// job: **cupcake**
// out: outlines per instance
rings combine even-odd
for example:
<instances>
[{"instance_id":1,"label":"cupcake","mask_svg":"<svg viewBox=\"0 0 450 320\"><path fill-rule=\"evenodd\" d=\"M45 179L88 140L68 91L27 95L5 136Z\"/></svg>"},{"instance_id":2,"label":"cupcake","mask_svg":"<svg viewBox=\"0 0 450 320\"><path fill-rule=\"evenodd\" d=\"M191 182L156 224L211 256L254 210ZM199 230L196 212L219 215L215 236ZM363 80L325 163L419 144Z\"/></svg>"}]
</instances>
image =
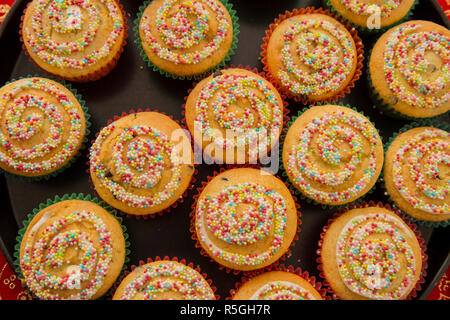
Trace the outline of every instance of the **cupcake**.
<instances>
[{"instance_id":1,"label":"cupcake","mask_svg":"<svg viewBox=\"0 0 450 320\"><path fill-rule=\"evenodd\" d=\"M26 229L20 243L20 267L25 283L34 295L41 299L50 300L86 300L99 298L111 287L120 273L125 261L125 241L122 228L118 220L103 207L92 201L72 199L68 200L56 201L48 206L42 205L30 221L25 223Z\"/></svg>"},{"instance_id":2,"label":"cupcake","mask_svg":"<svg viewBox=\"0 0 450 320\"><path fill-rule=\"evenodd\" d=\"M449 76L450 62L450 49L448 45L450 41L450 31L444 27L428 21L409 21L390 29L377 40L371 54L368 69L369 85L374 102L382 111L391 116L410 119L415 118L428 118L442 114L450 110L450 80Z\"/></svg>"},{"instance_id":3,"label":"cupcake","mask_svg":"<svg viewBox=\"0 0 450 320\"><path fill-rule=\"evenodd\" d=\"M205 187L198 196L193 215L195 237L202 248L211 258L226 268L244 271L256 270L271 265L286 253L294 239L299 221L295 202L290 192L282 181L262 170L251 168L235 168L223 172L214 177Z\"/></svg>"},{"instance_id":4,"label":"cupcake","mask_svg":"<svg viewBox=\"0 0 450 320\"><path fill-rule=\"evenodd\" d=\"M231 68L218 71L198 83L188 96L185 107L186 123L197 145L201 146L205 155L212 159L217 163L233 164L238 163L254 163L259 159L265 156L277 142L283 127L283 118L284 106L282 98L275 87L261 76L251 71L239 68Z\"/></svg>"},{"instance_id":5,"label":"cupcake","mask_svg":"<svg viewBox=\"0 0 450 320\"><path fill-rule=\"evenodd\" d=\"M29 4L25 12L21 29L22 38L26 51L37 65L47 72L59 78L79 82L83 82L96 80L108 74L116 65L125 45L126 33L126 21L120 6L115 0L99 0L85 1L63 0L58 1L38 0L33 0Z\"/></svg>"},{"instance_id":6,"label":"cupcake","mask_svg":"<svg viewBox=\"0 0 450 320\"><path fill-rule=\"evenodd\" d=\"M252 278L241 286L232 297L233 300L321 300L323 299L319 292L314 288L312 284L303 278L291 272L279 271L269 271Z\"/></svg>"},{"instance_id":7,"label":"cupcake","mask_svg":"<svg viewBox=\"0 0 450 320\"><path fill-rule=\"evenodd\" d=\"M449 170L450 148L450 132L435 127L416 125L396 136L391 142L386 151L386 160L383 171L385 187L390 198L402 211L421 221L449 224L450 220L450 174Z\"/></svg>"},{"instance_id":8,"label":"cupcake","mask_svg":"<svg viewBox=\"0 0 450 320\"><path fill-rule=\"evenodd\" d=\"M176 261L164 260L151 262L137 267L122 280L113 297L113 300L215 300L215 295L207 280L197 271L190 267Z\"/></svg>"},{"instance_id":9,"label":"cupcake","mask_svg":"<svg viewBox=\"0 0 450 320\"><path fill-rule=\"evenodd\" d=\"M299 115L288 129L283 145L282 158L283 166L290 181L303 196L321 204L334 206L349 203L363 196L373 188L381 172L384 158L382 142L377 130L365 116L348 107L333 105L325 105L311 107Z\"/></svg>"},{"instance_id":10,"label":"cupcake","mask_svg":"<svg viewBox=\"0 0 450 320\"><path fill-rule=\"evenodd\" d=\"M189 1L161 0L145 1L135 22L136 41L141 50L141 54L154 70L173 77L188 78L199 76L219 65L223 65L236 46L237 40L237 19L227 0L193 0Z\"/></svg>"},{"instance_id":11,"label":"cupcake","mask_svg":"<svg viewBox=\"0 0 450 320\"><path fill-rule=\"evenodd\" d=\"M348 92L360 75L362 66L362 43L354 30L350 32L345 25L332 17L328 11L306 8L299 11L289 12L279 17L266 33L263 46L262 61L265 66L264 70L268 72L273 81L279 85L284 93L297 101L305 103L313 103L334 100Z\"/></svg>"},{"instance_id":12,"label":"cupcake","mask_svg":"<svg viewBox=\"0 0 450 320\"><path fill-rule=\"evenodd\" d=\"M138 112L118 119L102 129L90 149L90 175L96 191L102 199L115 208L132 215L146 215L156 213L168 208L180 198L188 187L194 172L192 147L189 139L182 128L173 120L167 116L156 112Z\"/></svg>"},{"instance_id":13,"label":"cupcake","mask_svg":"<svg viewBox=\"0 0 450 320\"><path fill-rule=\"evenodd\" d=\"M330 287L339 298L346 300L395 300L406 299L414 289L421 276L422 264L422 249L414 233L402 219L391 211L377 206L366 206L368 207L355 208L345 212L334 220L325 230L320 254L324 276Z\"/></svg>"},{"instance_id":14,"label":"cupcake","mask_svg":"<svg viewBox=\"0 0 450 320\"><path fill-rule=\"evenodd\" d=\"M88 124L86 121L84 103L78 95L59 83L49 79L34 77L30 77L11 82L0 88L0 107L3 111L0 115L0 168L9 173L24 177L37 179L54 175L70 165L78 154L83 145Z\"/></svg>"}]
</instances>

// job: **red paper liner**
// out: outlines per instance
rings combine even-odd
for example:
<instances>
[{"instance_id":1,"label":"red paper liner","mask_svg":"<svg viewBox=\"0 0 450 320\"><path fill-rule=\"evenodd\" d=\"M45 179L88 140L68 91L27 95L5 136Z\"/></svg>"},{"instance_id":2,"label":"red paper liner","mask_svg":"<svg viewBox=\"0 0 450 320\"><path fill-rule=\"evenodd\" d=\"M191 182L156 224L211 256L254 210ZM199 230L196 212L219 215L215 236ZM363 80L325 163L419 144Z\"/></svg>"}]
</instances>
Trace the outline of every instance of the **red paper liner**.
<instances>
[{"instance_id":1,"label":"red paper liner","mask_svg":"<svg viewBox=\"0 0 450 320\"><path fill-rule=\"evenodd\" d=\"M185 258L180 260L177 256L171 258L167 256L162 257L157 256L154 258L149 258L145 261L139 259L138 266L132 264L129 270L125 270L121 277L118 278L109 291L109 296L108 300L112 300L112 297L122 281L132 272L138 267L150 263L158 261L172 261L180 263L195 270L207 281L215 295L215 300L219 300L220 296L216 293L217 289L215 286L212 286L212 280L208 278L206 273L202 273L199 265L194 268L194 263L190 262L188 263Z\"/></svg>"},{"instance_id":2,"label":"red paper liner","mask_svg":"<svg viewBox=\"0 0 450 320\"><path fill-rule=\"evenodd\" d=\"M338 16L328 10L320 8L316 9L315 7L305 7L307 8L295 9L291 12L286 10L284 14L280 14L269 27L265 32L265 36L263 39L263 43L261 46L262 51L261 54L261 61L263 64L263 70L266 72L268 80L273 84L277 83L281 88L281 91L289 98L301 103L308 105L313 105L317 104L330 103L339 99L350 93L351 89L355 86L355 82L359 79L362 74L364 55L364 46L362 41L358 34L357 30L350 24ZM342 24L350 33L354 41L356 48L357 63L355 72L352 79L350 81L343 89L330 98L319 100L312 100L306 97L293 94L288 90L279 85L277 81L274 79L269 70L267 62L267 49L270 37L271 37L272 33L279 24L286 19L303 14L311 14L313 13L322 14L330 16Z\"/></svg>"},{"instance_id":3,"label":"red paper liner","mask_svg":"<svg viewBox=\"0 0 450 320\"><path fill-rule=\"evenodd\" d=\"M417 225L412 222L406 215L388 204L384 204L380 201L376 203L372 201L367 202L363 201L362 202L353 204L342 208L333 215L333 218L328 220L328 224L323 227L323 231L320 235L320 239L318 242L318 249L316 252L319 257L315 260L318 264L317 268L320 272L319 276L322 278L322 282L334 300L342 300L336 294L327 280L323 269L323 265L321 257L321 251L324 237L331 224L340 216L344 213L352 209L370 207L377 207L384 208L392 212L401 218L415 234L421 249L422 261L422 266L419 279L414 287L406 298L407 301L417 297L417 292L421 290L421 285L425 282L426 270L428 265L427 262L428 257L426 253L426 246L420 232L417 228Z\"/></svg>"},{"instance_id":4,"label":"red paper liner","mask_svg":"<svg viewBox=\"0 0 450 320\"><path fill-rule=\"evenodd\" d=\"M247 277L243 276L240 281L236 282L234 286L234 289L230 289L230 296L225 298L227 300L231 300L235 294L240 288L241 286L253 278L264 273L272 271L282 271L292 273L297 275L306 280L317 290L324 300L331 300L331 297L327 295L327 290L321 282L317 281L315 276L310 276L308 271L304 271L299 267L295 268L292 265L286 266L284 264L280 264L277 266L271 266L266 270L257 270L253 273L251 277Z\"/></svg>"},{"instance_id":5,"label":"red paper liner","mask_svg":"<svg viewBox=\"0 0 450 320\"><path fill-rule=\"evenodd\" d=\"M124 9L122 4L117 1L116 2L122 14L124 27L124 37L120 48L110 62L98 70L94 71L82 76L74 77L66 77L56 74L50 72L44 69L35 62L30 55L24 43L22 30L23 28L23 23L27 9L31 3L31 0L26 6L21 17L21 22L19 28L19 32L20 40L22 44L22 48L25 53L29 59L39 70L43 71L46 75L58 78L58 79L71 81L83 83L97 80L105 76L111 72L116 66L127 42L128 34L128 29L126 13Z\"/></svg>"},{"instance_id":6,"label":"red paper liner","mask_svg":"<svg viewBox=\"0 0 450 320\"><path fill-rule=\"evenodd\" d=\"M228 170L236 168L248 168L261 169L256 165L230 165L225 167L221 167L219 171L214 171L212 176L208 175L206 181L201 181L201 187L197 187L197 192L193 197L194 201L191 207L191 210L189 214L190 218L190 225L191 239L195 242L194 247L200 249L200 254L210 259L210 261L216 263L218 266L219 270L225 270L226 274L232 272L235 276L241 273L250 278L255 272L260 271L260 272L269 271L274 267L278 266L281 260L284 261L292 255L292 250L295 246L296 242L299 238L298 234L301 230L301 223L302 225L300 206L295 195L292 195L291 190L288 188L295 203L297 214L297 219L298 221L296 233L290 245L285 253L278 259L268 266L253 270L246 271L234 269L225 266L212 259L210 255L204 250L197 236L195 225L195 214L197 202L200 195L209 182L218 175ZM276 175L273 175L276 177L288 187L285 182Z\"/></svg>"},{"instance_id":7,"label":"red paper liner","mask_svg":"<svg viewBox=\"0 0 450 320\"><path fill-rule=\"evenodd\" d=\"M179 204L183 203L188 194L188 192L194 188L194 185L197 180L195 177L198 173L198 169L196 168L194 163L194 172L191 179L190 183L186 189L183 193L175 202L165 209L155 213L147 214L131 214L124 212L110 204L109 205L119 212L119 214L128 218L135 218L138 220L142 219L144 220L153 219L166 213L170 213L173 208L177 208ZM112 120L110 119L108 120L106 126L119 119L126 116L137 113L144 112L156 112L164 115L168 117L172 120L176 122L182 129L188 131L179 121L174 119L172 116L160 111L154 110L147 108L143 111L140 107L137 111L131 109L127 112L122 112L121 116L115 115ZM96 190L91 177L90 168L90 153L88 153L86 162L87 166L86 172L88 175L89 182L89 186L95 193L98 198L103 200ZM100 131L95 134L95 138L91 142L91 147L93 143L94 143L98 136ZM191 139L191 146L193 153L193 139Z\"/></svg>"},{"instance_id":8,"label":"red paper liner","mask_svg":"<svg viewBox=\"0 0 450 320\"><path fill-rule=\"evenodd\" d=\"M260 72L257 68L253 68L247 65L245 67L241 64L238 65L230 64L216 71L219 71L227 69L237 68L244 69L248 71L252 72L260 76L266 80L273 85L280 95L283 102L283 122L282 127L280 133L278 137L278 144L280 143L280 140L283 133L284 129L290 120L290 109L288 108L289 104L286 100L286 96L281 90L280 86L272 81L267 77L265 72ZM204 78L197 81L193 82L192 88L188 89L187 94L184 98L184 102L182 106L182 118L181 122L185 128L188 128L186 120L186 103L188 98L190 94L193 90ZM199 150L201 151L202 163L204 158L205 163L217 163L217 161L209 156L208 154L204 153L202 147L194 140L193 133L189 131L192 137L194 147L194 151ZM270 156L270 151L277 146L276 142L265 157L264 155L263 159ZM258 156L257 162L260 162L260 158ZM227 165L233 165L232 163Z\"/></svg>"}]
</instances>

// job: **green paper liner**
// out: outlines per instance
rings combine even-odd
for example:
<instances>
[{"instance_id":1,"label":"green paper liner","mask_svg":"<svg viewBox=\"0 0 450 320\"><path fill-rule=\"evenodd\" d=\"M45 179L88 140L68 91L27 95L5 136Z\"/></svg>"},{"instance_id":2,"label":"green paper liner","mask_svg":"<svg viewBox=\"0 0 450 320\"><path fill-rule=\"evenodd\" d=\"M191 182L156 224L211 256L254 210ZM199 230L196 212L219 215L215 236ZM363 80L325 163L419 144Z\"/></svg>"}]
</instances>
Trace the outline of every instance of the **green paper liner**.
<instances>
[{"instance_id":1,"label":"green paper liner","mask_svg":"<svg viewBox=\"0 0 450 320\"><path fill-rule=\"evenodd\" d=\"M240 168L246 168L263 169L256 165L230 165L225 167L221 167L219 171L215 170L212 175L207 175L207 181L201 181L201 187L197 187L197 193L193 196L194 202L192 203L191 210L189 214L190 220L190 226L191 238L195 243L195 248L200 248L200 254L210 259L210 261L218 265L219 270L224 270L227 274L232 273L236 275L241 273L246 276L251 276L255 274L255 272L261 272L271 270L271 268L277 267L280 263L280 261L284 261L292 255L292 250L295 246L298 239L301 228L302 221L301 216L300 205L297 200L297 197L291 193L291 195L295 203L297 214L297 227L295 235L290 245L284 254L270 265L252 270L244 271L227 267L214 260L203 248L197 236L195 225L195 215L197 202L200 195L210 181L220 174L231 169ZM277 175L273 175L285 184L289 191L290 190L286 183Z\"/></svg>"},{"instance_id":2,"label":"green paper liner","mask_svg":"<svg viewBox=\"0 0 450 320\"><path fill-rule=\"evenodd\" d=\"M376 189L377 183L381 180L382 171L376 180L373 186L364 194L350 202L343 204L334 205L330 204L326 204L318 202L304 195L292 182L289 177L287 173L282 159L284 143L287 133L289 129L296 120L301 115L312 107L319 106L323 106L328 104L319 104L317 105L311 105L300 110L299 110L297 115L291 117L291 119L288 123L280 138L281 145L282 147L279 154L279 160L280 164L281 176L287 181L286 185L287 184L292 193L299 197L303 200L311 204L320 205L322 209L327 210L333 210L348 206L358 201L362 200L370 194L372 194ZM377 128L368 116L366 115L360 110L347 104L344 104L341 102L337 103L333 103L332 105L335 105L349 108L367 118L368 120L377 131L381 141L383 144L383 136L379 132Z\"/></svg>"},{"instance_id":3,"label":"green paper liner","mask_svg":"<svg viewBox=\"0 0 450 320\"><path fill-rule=\"evenodd\" d=\"M413 13L414 8L419 2L419 0L415 0L414 2L405 16L390 25L376 29L375 28L371 29L370 28L361 26L354 23L340 14L340 12L335 9L329 0L321 0L323 6L328 9L335 14L359 31L363 35L368 35L368 36L386 32L390 28L409 20Z\"/></svg>"},{"instance_id":4,"label":"green paper liner","mask_svg":"<svg viewBox=\"0 0 450 320\"><path fill-rule=\"evenodd\" d=\"M415 122L405 125L396 132L389 139L384 145L384 153L386 154L387 151L392 142L402 133L414 128L426 126L434 127L440 129L450 132L450 123L444 122L439 122L434 119L423 119L421 120L416 120ZM450 226L450 219L438 222L429 221L425 220L420 220L410 215L405 211L401 209L391 197L387 190L385 183L384 174L384 170L382 170L381 178L380 179L382 188L384 189L384 193L387 197L393 208L404 214L408 216L409 219L415 223L428 227L434 228L441 227L445 227Z\"/></svg>"},{"instance_id":5,"label":"green paper liner","mask_svg":"<svg viewBox=\"0 0 450 320\"><path fill-rule=\"evenodd\" d=\"M19 229L18 234L16 237L16 242L13 255L14 259L14 270L19 280L26 286L20 264L20 248L23 237L32 219L42 210L56 203L67 200L83 200L92 202L100 206L116 218L122 228L125 245L125 251L124 264L116 280L119 279L127 268L127 265L130 261L129 254L130 256L130 243L128 239L129 237L126 226L123 223L123 219L118 214L116 210L96 197L93 197L89 194L86 195L82 193L77 194L73 193L71 194L65 194L61 197L57 195L54 199L48 199L44 202L40 203L39 206L33 209L31 214L28 214L23 222L23 227ZM33 292L26 287L33 297L35 299L39 299ZM108 294L107 290L104 295L98 299L105 298Z\"/></svg>"},{"instance_id":6,"label":"green paper liner","mask_svg":"<svg viewBox=\"0 0 450 320\"><path fill-rule=\"evenodd\" d=\"M227 54L224 59L215 66L204 72L200 74L194 75L180 76L169 72L162 69L158 67L150 61L143 48L141 41L139 30L139 24L143 14L145 10L148 6L152 0L147 0L139 7L136 19L134 20L134 24L133 31L135 35L135 43L138 47L139 52L144 62L146 62L149 68L156 72L159 72L160 74L169 78L183 80L198 80L206 76L223 67L227 63L231 60L231 56L234 55L238 42L239 27L238 18L232 4L227 0L219 0L225 7L229 13L232 21L233 33L233 39L229 50Z\"/></svg>"},{"instance_id":7,"label":"green paper liner","mask_svg":"<svg viewBox=\"0 0 450 320\"><path fill-rule=\"evenodd\" d=\"M322 282L334 300L342 300L336 294L327 280L323 268L323 264L321 254L322 245L324 240L324 236L331 225L340 215L352 209L370 207L378 207L386 209L397 215L402 220L404 221L413 232L416 237L421 249L422 263L420 276L414 287L406 298L406 300L411 300L417 298L417 293L422 289L421 285L425 282L425 278L427 274L426 270L428 266L427 259L428 261L428 256L426 253L426 247L424 239L421 237L421 233L415 224L408 219L404 214L393 208L388 204L384 204L380 202L369 201L369 202L362 201L342 208L338 211L334 213L333 217L327 221L327 225L324 226L320 235L320 239L318 242L318 248L316 252L318 256L316 260L318 265L317 268L320 273L319 275L322 280Z\"/></svg>"},{"instance_id":8,"label":"green paper liner","mask_svg":"<svg viewBox=\"0 0 450 320\"><path fill-rule=\"evenodd\" d=\"M62 85L73 94L79 103L83 111L85 119L85 133L80 147L77 153L71 158L67 164L60 168L56 170L45 175L30 177L20 175L12 173L0 168L0 174L3 173L9 177L14 177L19 179L23 181L32 182L40 181L44 180L48 180L56 176L73 165L81 153L81 151L85 149L88 138L87 138L90 133L91 122L90 121L91 115L90 115L87 107L85 106L86 102L82 97L77 91L71 84L59 79L51 77L44 77L40 75L36 74L35 75L21 76L17 79L11 79L3 85L6 85L19 80L36 77L40 78L47 79L54 81Z\"/></svg>"},{"instance_id":9,"label":"green paper liner","mask_svg":"<svg viewBox=\"0 0 450 320\"><path fill-rule=\"evenodd\" d=\"M221 296L216 293L217 289L216 287L212 285L212 280L208 278L207 273L202 273L199 265L195 266L193 262L188 262L184 259L180 259L176 256L171 258L165 255L162 259L159 255L154 258L149 258L145 261L143 260L139 260L138 265L131 265L129 269L125 270L125 271L118 279L110 289L109 295L111 298L107 300L112 300L115 292L121 283L125 278L127 276L137 268L146 264L158 261L171 261L178 262L197 271L203 278L207 281L215 295L215 300L219 300Z\"/></svg>"}]
</instances>

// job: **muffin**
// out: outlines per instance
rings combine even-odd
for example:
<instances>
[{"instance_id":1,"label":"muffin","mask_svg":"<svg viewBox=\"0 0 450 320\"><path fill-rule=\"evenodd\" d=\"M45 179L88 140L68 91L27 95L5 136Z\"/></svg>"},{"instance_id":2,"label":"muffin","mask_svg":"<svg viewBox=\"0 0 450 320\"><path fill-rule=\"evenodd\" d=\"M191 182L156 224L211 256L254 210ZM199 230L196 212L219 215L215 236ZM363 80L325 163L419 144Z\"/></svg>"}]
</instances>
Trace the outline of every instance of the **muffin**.
<instances>
[{"instance_id":1,"label":"muffin","mask_svg":"<svg viewBox=\"0 0 450 320\"><path fill-rule=\"evenodd\" d=\"M102 199L115 208L132 215L144 215L157 213L169 207L181 197L188 187L194 173L193 156L191 144L183 129L173 120L167 116L156 112L138 112L118 119L102 129L90 149L90 172L92 181L96 190Z\"/></svg>"},{"instance_id":2,"label":"muffin","mask_svg":"<svg viewBox=\"0 0 450 320\"><path fill-rule=\"evenodd\" d=\"M115 0L103 0L81 1L66 0L58 1L34 0L29 3L25 12L21 29L22 39L27 52L35 63L41 68L56 77L72 81L83 82L96 80L108 74L116 65L125 45L126 33L126 22L120 6Z\"/></svg>"},{"instance_id":3,"label":"muffin","mask_svg":"<svg viewBox=\"0 0 450 320\"><path fill-rule=\"evenodd\" d=\"M448 131L429 126L417 126L401 133L393 139L386 152L386 160L383 171L385 187L390 198L401 210L418 220L432 222L449 222L450 216L450 174L448 161L450 156L450 135Z\"/></svg>"},{"instance_id":4,"label":"muffin","mask_svg":"<svg viewBox=\"0 0 450 320\"><path fill-rule=\"evenodd\" d=\"M113 300L215 300L214 292L205 278L197 271L179 262L166 260L162 260L145 264L137 267L122 280L113 297Z\"/></svg>"},{"instance_id":5,"label":"muffin","mask_svg":"<svg viewBox=\"0 0 450 320\"><path fill-rule=\"evenodd\" d=\"M0 168L9 173L24 177L37 179L54 175L70 165L82 148L89 123L86 122L84 103L81 98L63 85L50 79L35 77L30 77L11 82L0 88L0 107L3 111L0 115Z\"/></svg>"},{"instance_id":6,"label":"muffin","mask_svg":"<svg viewBox=\"0 0 450 320\"><path fill-rule=\"evenodd\" d=\"M195 207L193 223L195 227L195 233L199 243L209 256L224 267L237 270L246 271L263 268L275 262L287 252L295 236L299 222L295 202L290 192L281 180L261 170L252 168L237 168L225 171L214 177L205 187L198 197Z\"/></svg>"},{"instance_id":7,"label":"muffin","mask_svg":"<svg viewBox=\"0 0 450 320\"><path fill-rule=\"evenodd\" d=\"M282 271L269 271L252 278L241 286L233 296L232 300L321 300L323 299L319 292L306 280L299 276L293 273Z\"/></svg>"},{"instance_id":8,"label":"muffin","mask_svg":"<svg viewBox=\"0 0 450 320\"><path fill-rule=\"evenodd\" d=\"M371 54L368 70L369 84L374 102L382 111L391 116L410 119L415 118L428 118L442 114L450 110L450 84L449 71L450 65L448 44L450 40L450 31L444 27L428 21L409 21L390 29L377 40Z\"/></svg>"},{"instance_id":9,"label":"muffin","mask_svg":"<svg viewBox=\"0 0 450 320\"><path fill-rule=\"evenodd\" d=\"M365 116L348 107L333 105L325 105L311 107L298 116L289 128L283 143L282 160L283 166L290 181L303 196L321 204L334 206L349 203L363 196L373 188L381 172L384 158L382 141L375 127Z\"/></svg>"},{"instance_id":10,"label":"muffin","mask_svg":"<svg viewBox=\"0 0 450 320\"><path fill-rule=\"evenodd\" d=\"M362 44L355 31L353 33L358 43L357 45L352 35L345 26L322 10L316 12L309 7L299 12L289 13L279 17L266 33L269 37L264 39L265 43L263 47L263 57L262 61L274 82L280 86L282 91L292 98L298 101L311 103L334 100L348 92L350 87L360 74L362 55L357 49L362 50Z\"/></svg>"},{"instance_id":11,"label":"muffin","mask_svg":"<svg viewBox=\"0 0 450 320\"><path fill-rule=\"evenodd\" d=\"M405 299L415 287L420 278L422 266L422 250L414 233L406 223L398 216L385 208L375 206L351 209L338 217L326 229L321 250L321 257L324 276L331 288L339 298L346 300L396 300Z\"/></svg>"},{"instance_id":12,"label":"muffin","mask_svg":"<svg viewBox=\"0 0 450 320\"><path fill-rule=\"evenodd\" d=\"M232 164L237 163L254 163L259 159L265 156L277 142L283 127L283 114L284 110L283 101L276 88L261 76L251 71L239 68L230 68L218 71L198 83L188 96L185 106L186 123L197 145L201 146L205 155L218 163Z\"/></svg>"},{"instance_id":13,"label":"muffin","mask_svg":"<svg viewBox=\"0 0 450 320\"><path fill-rule=\"evenodd\" d=\"M184 77L199 76L227 60L231 48L235 46L237 30L236 17L230 15L231 6L226 0L194 0L190 1L172 0L155 0L145 2L136 21L137 42L143 50L144 57L154 69L177 77Z\"/></svg>"},{"instance_id":14,"label":"muffin","mask_svg":"<svg viewBox=\"0 0 450 320\"><path fill-rule=\"evenodd\" d=\"M41 299L50 300L86 300L99 298L111 287L120 273L125 261L125 242L122 228L115 216L96 203L91 201L73 199L53 202L50 206L41 206L27 226L20 244L20 267L24 278L24 282L34 295Z\"/></svg>"}]
</instances>

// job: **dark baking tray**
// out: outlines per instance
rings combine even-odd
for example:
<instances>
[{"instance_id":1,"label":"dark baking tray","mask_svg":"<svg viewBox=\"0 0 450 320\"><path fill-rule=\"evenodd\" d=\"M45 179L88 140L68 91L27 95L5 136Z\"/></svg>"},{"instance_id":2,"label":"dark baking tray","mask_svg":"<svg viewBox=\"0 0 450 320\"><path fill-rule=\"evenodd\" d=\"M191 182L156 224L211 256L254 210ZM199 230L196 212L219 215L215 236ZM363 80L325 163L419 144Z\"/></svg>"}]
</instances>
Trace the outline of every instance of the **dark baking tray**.
<instances>
[{"instance_id":1,"label":"dark baking tray","mask_svg":"<svg viewBox=\"0 0 450 320\"><path fill-rule=\"evenodd\" d=\"M148 107L171 115L178 120L182 120L182 106L188 89L192 88L193 82L169 79L150 69L145 65L134 42L133 23L142 0L121 0L127 15L129 30L128 42L116 68L107 76L95 82L84 84L71 83L85 99L91 115L92 126L89 141L114 116L130 110ZM149 220L130 218L123 219L130 236L131 247L130 264L137 264L148 257L165 256L183 258L199 266L212 279L222 299L229 296L229 291L242 276L220 270L218 264L201 255L191 239L189 214L196 189L189 191L183 203L169 213ZM14 177L0 177L1 212L0 217L0 247L11 264L16 233L25 216L41 203L54 196L69 193L82 193L95 195L89 184L86 164L88 147L72 167L48 181L26 182ZM264 0L231 0L239 18L240 30L238 47L230 63L263 69L259 57L262 39L268 26L279 14L291 9L309 6L320 6L320 1ZM17 0L0 29L0 85L13 78L35 74L46 75L32 64L22 50L18 34L21 16L28 1ZM316 250L322 228L333 215L334 210L324 210L319 206L300 201L302 216L301 232L291 255L283 263L307 270L318 278ZM425 300L450 263L450 243L449 230L444 228L434 229L418 226L428 247L428 267L425 282L417 297ZM371 118L385 140L407 122L392 119L379 113L370 100L364 82L365 70L352 92L340 101L358 108ZM441 14L431 2L423 0L415 8L413 18L430 20L444 25ZM196 188L220 166L197 165ZM373 193L365 199L388 202L379 186ZM367 54L377 36L362 36ZM304 106L288 100L291 113L295 113ZM441 121L450 121L447 115Z\"/></svg>"}]
</instances>

